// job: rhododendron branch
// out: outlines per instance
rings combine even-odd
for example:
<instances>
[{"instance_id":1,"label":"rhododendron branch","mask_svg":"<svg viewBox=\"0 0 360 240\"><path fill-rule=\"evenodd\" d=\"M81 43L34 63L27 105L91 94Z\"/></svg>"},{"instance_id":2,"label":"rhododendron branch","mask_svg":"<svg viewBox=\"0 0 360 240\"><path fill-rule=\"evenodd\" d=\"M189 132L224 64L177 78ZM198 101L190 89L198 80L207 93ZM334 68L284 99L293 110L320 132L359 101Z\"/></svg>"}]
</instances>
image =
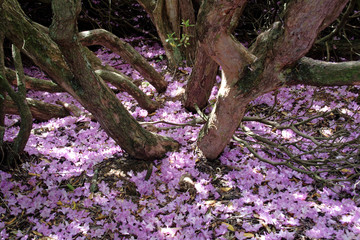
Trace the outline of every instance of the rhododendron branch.
<instances>
[{"instance_id":1,"label":"rhododendron branch","mask_svg":"<svg viewBox=\"0 0 360 240\"><path fill-rule=\"evenodd\" d=\"M62 118L70 115L70 112L68 111L63 107L33 99L29 98L26 98L26 101L29 106L31 112L33 117L34 118L41 121L46 121L52 118ZM12 114L19 115L19 112L15 102L8 97L6 97L5 102L5 106L4 110L6 114Z\"/></svg>"},{"instance_id":2,"label":"rhododendron branch","mask_svg":"<svg viewBox=\"0 0 360 240\"><path fill-rule=\"evenodd\" d=\"M119 38L113 34L103 29L97 29L95 30L81 32L78 34L79 40L84 46L95 45L102 45L108 48L119 55L135 69L148 81L160 92L166 91L167 83L163 78L146 60L146 59L139 54L131 45L123 41Z\"/></svg>"},{"instance_id":3,"label":"rhododendron branch","mask_svg":"<svg viewBox=\"0 0 360 240\"><path fill-rule=\"evenodd\" d=\"M328 137L315 137L307 133L298 130L298 128L315 119L320 118L324 119L337 109L325 113L316 115L296 123L281 125L275 121L271 121L256 117L248 117L247 120L256 121L274 129L273 131L286 130L292 130L295 135L291 137L292 141L284 141L280 142L253 132L242 124L241 128L244 135L234 135L232 139L244 145L254 156L260 160L275 166L282 165L286 166L294 170L308 175L316 180L320 180L328 183L332 182L349 181L360 175L355 169L360 168L360 163L356 163L358 149L357 145L359 144L360 138L350 139L345 139L347 132L342 130L337 131ZM329 179L320 176L320 174L334 175L338 176L344 169L352 171L351 175L346 177ZM277 160L270 160L258 151L265 153L269 157ZM343 148L349 148L346 153L342 154ZM319 154L325 154L324 157L318 157ZM310 149L308 143L314 144ZM252 147L252 145L263 146L261 147ZM296 142L292 140L298 139ZM306 142L307 138L310 142ZM294 148L297 149L294 153ZM255 139L255 141L250 140Z\"/></svg>"},{"instance_id":4,"label":"rhododendron branch","mask_svg":"<svg viewBox=\"0 0 360 240\"><path fill-rule=\"evenodd\" d=\"M32 127L32 115L29 107L26 101L26 96L25 77L20 52L20 51L13 43L12 48L12 55L16 72L17 85L18 89L15 95L9 90L11 85L7 84L7 91L16 104L20 114L21 119L20 128L17 136L14 140L12 148L16 153L21 153L24 149L27 142L29 138ZM13 156L10 153L9 161L12 161ZM4 56L0 56L1 58ZM4 70L2 67L2 71Z\"/></svg>"},{"instance_id":5,"label":"rhododendron branch","mask_svg":"<svg viewBox=\"0 0 360 240\"><path fill-rule=\"evenodd\" d=\"M66 62L74 76L71 82L73 90L83 106L91 113L106 131L108 135L114 139L121 147L134 158L151 160L163 157L167 152L178 148L178 143L172 139L151 133L142 128L124 107L116 96L105 83L94 71L86 56L87 52L78 40L77 18L81 8L81 1L65 1L52 0L53 20L50 29L50 37L57 43Z\"/></svg>"},{"instance_id":6,"label":"rhododendron branch","mask_svg":"<svg viewBox=\"0 0 360 240\"><path fill-rule=\"evenodd\" d=\"M282 77L284 77L287 85L304 84L308 85L321 86L330 86L353 85L360 85L360 61L351 61L335 63L311 59L312 58L302 57L293 68L285 70Z\"/></svg>"},{"instance_id":7,"label":"rhododendron branch","mask_svg":"<svg viewBox=\"0 0 360 240\"><path fill-rule=\"evenodd\" d=\"M25 74L25 84L27 89L29 89L37 91L44 91L52 93L55 92L65 92L63 91L65 90L55 83L49 80L45 80L27 76ZM5 68L5 73L8 80L12 85L17 86L16 76L16 72L14 70L7 68Z\"/></svg>"},{"instance_id":8,"label":"rhododendron branch","mask_svg":"<svg viewBox=\"0 0 360 240\"><path fill-rule=\"evenodd\" d=\"M138 102L140 107L150 112L154 112L159 106L159 103L150 99L136 84L135 86L134 80L129 77L113 67L106 65L104 66L100 59L92 52L89 49L85 48L86 55L93 68L95 69L95 73L105 81L112 84L113 86L122 91L124 91L131 95Z\"/></svg>"},{"instance_id":9,"label":"rhododendron branch","mask_svg":"<svg viewBox=\"0 0 360 240\"><path fill-rule=\"evenodd\" d=\"M333 31L327 35L316 41L315 43L318 44L322 42L324 42L330 39L334 36L339 33L340 30L344 27L348 20L351 13L353 13L353 12L355 5L358 2L355 0L350 0L350 1L347 8L340 21Z\"/></svg>"},{"instance_id":10,"label":"rhododendron branch","mask_svg":"<svg viewBox=\"0 0 360 240\"><path fill-rule=\"evenodd\" d=\"M26 103L26 93L24 72L23 68L20 54L20 50L14 45L12 45L12 54L15 67L16 71L16 75L18 90L16 91L12 88L10 84L6 78L4 62L4 53L3 46L4 36L1 32L0 41L0 60L1 58L0 67L0 87L6 91L10 97L14 101L19 112L21 118L20 129L11 147L8 152L7 161L8 164L13 164L15 159L17 159L16 155L22 152L25 146L30 135L32 124L32 116L29 107ZM4 96L1 97L4 98Z\"/></svg>"},{"instance_id":11,"label":"rhododendron branch","mask_svg":"<svg viewBox=\"0 0 360 240\"><path fill-rule=\"evenodd\" d=\"M114 86L120 90L122 90L128 93L135 98L135 99L139 104L140 107L147 110L147 111L151 113L155 111L159 106L159 103L150 99L147 95L136 86L130 79L130 78L125 75L122 75L112 71L102 70L96 70L95 73L99 76L105 81L110 83Z\"/></svg>"},{"instance_id":12,"label":"rhododendron branch","mask_svg":"<svg viewBox=\"0 0 360 240\"><path fill-rule=\"evenodd\" d=\"M164 124L167 124L181 127L186 126L198 126L198 124L204 124L205 122L204 120L199 118L196 118L192 120L184 123L179 123L171 122L163 120L156 121L152 122L139 122L139 124L144 125Z\"/></svg>"}]
</instances>

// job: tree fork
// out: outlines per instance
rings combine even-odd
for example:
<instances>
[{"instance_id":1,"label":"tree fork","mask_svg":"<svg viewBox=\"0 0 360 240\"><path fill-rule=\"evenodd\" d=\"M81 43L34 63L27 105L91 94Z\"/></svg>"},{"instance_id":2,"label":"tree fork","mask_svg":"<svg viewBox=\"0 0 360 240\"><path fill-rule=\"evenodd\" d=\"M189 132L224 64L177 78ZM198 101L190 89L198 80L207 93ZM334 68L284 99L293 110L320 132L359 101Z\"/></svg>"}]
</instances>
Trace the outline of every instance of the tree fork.
<instances>
[{"instance_id":1,"label":"tree fork","mask_svg":"<svg viewBox=\"0 0 360 240\"><path fill-rule=\"evenodd\" d=\"M149 96L148 96L136 85L134 83L133 79L132 79L116 69L108 65L104 66L101 62L99 58L97 58L95 54L86 48L85 49L86 55L88 59L95 71L95 73L105 81L110 83L118 89L126 92L132 96L138 103L141 108L145 109L150 112L153 112L157 110L160 104L158 102L151 100Z\"/></svg>"},{"instance_id":2,"label":"tree fork","mask_svg":"<svg viewBox=\"0 0 360 240\"><path fill-rule=\"evenodd\" d=\"M81 8L80 1L71 1L53 0L52 5L54 15L52 23L50 27L50 35L59 46L63 55L74 75L73 84L76 88L75 90L82 99L82 103L87 110L92 113L109 135L128 153L134 158L143 159L151 159L164 157L165 153L178 147L178 143L171 139L159 136L145 130L138 123L123 106L112 91L108 87L94 72L91 68L88 62L80 44L77 40L77 24L76 20Z\"/></svg>"},{"instance_id":3,"label":"tree fork","mask_svg":"<svg viewBox=\"0 0 360 240\"><path fill-rule=\"evenodd\" d=\"M212 57L223 69L223 78L216 105L211 113L208 121L201 131L197 144L207 158L213 159L219 156L235 132L249 102L258 96L285 85L287 80L283 72L287 67L291 66L308 52L320 31L337 18L347 1L337 0L327 0L320 3L315 0L309 0L300 2L294 1L289 4L285 15L284 26L276 22L271 29L258 36L256 41L249 51L245 49L230 36L228 30L233 12L232 3L225 1L208 1L203 3L199 15L199 21L205 25L200 42L207 50L208 55ZM236 0L239 7L247 1Z\"/></svg>"},{"instance_id":4,"label":"tree fork","mask_svg":"<svg viewBox=\"0 0 360 240\"><path fill-rule=\"evenodd\" d=\"M205 48L199 44L196 51L195 66L194 64L193 70L189 78L186 89L185 98L185 106L189 111L196 112L195 104L200 108L204 108L207 104L213 87L216 81L216 77L218 69L218 65L206 52ZM229 24L229 28L228 32L230 33L234 31L245 7L245 4L242 4L238 9L237 7L232 16ZM206 31L207 26L202 24L196 24L196 32L199 33ZM198 36L195 38L199 38L202 36ZM202 20L200 18L200 23Z\"/></svg>"},{"instance_id":5,"label":"tree fork","mask_svg":"<svg viewBox=\"0 0 360 240\"><path fill-rule=\"evenodd\" d=\"M4 3L0 9L0 29L6 29L5 36L19 47L21 47L23 52L29 56L42 70L48 74L50 78L69 93L86 108L89 108L96 119L104 118L104 121L99 121L104 130L126 151L135 158L144 159L154 159L163 157L166 152L177 149L178 145L174 140L151 133L142 128L123 107L116 97L102 81L91 83L92 73L89 82L87 78L81 79L85 85L85 89L83 89L65 61L63 56L58 47L45 32L27 19L16 0L4 0ZM80 47L80 43L75 46L78 52ZM102 94L103 98L93 98ZM69 27L65 23L62 27ZM84 59L80 60L84 65ZM86 64L87 68L91 66Z\"/></svg>"}]
</instances>

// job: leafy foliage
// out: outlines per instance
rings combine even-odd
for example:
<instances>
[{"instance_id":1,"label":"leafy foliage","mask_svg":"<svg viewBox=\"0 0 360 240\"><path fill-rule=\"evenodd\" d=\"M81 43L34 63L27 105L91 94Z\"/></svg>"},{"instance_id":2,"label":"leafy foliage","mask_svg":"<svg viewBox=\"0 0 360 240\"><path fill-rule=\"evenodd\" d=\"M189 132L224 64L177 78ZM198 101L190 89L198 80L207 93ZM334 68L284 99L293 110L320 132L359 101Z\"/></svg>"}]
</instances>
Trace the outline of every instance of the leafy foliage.
<instances>
[{"instance_id":1,"label":"leafy foliage","mask_svg":"<svg viewBox=\"0 0 360 240\"><path fill-rule=\"evenodd\" d=\"M166 43L167 41L172 47L177 48L182 46L186 47L190 45L190 43L189 41L191 36L185 33L181 34L181 38L177 38L175 34L175 32L172 33L167 35ZM187 20L182 20L181 27L186 28L190 27L194 27L195 25L189 23L189 19Z\"/></svg>"}]
</instances>

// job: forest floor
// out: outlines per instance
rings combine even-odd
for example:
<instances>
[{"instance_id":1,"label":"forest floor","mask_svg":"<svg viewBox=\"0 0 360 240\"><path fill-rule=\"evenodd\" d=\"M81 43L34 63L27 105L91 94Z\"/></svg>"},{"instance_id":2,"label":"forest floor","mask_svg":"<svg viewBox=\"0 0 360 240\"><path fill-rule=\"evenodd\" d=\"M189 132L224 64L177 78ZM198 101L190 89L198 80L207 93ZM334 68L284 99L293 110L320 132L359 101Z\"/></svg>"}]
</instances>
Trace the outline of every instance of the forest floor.
<instances>
[{"instance_id":1,"label":"forest floor","mask_svg":"<svg viewBox=\"0 0 360 240\"><path fill-rule=\"evenodd\" d=\"M202 124L183 126L165 123L155 123L144 126L154 132L174 138L182 145L179 151L168 153L165 158L151 163L131 159L107 136L98 123L85 116L77 118L73 116L34 123L32 133L25 149L27 153L26 161L14 169L0 170L0 239L360 239L360 199L358 146L359 142L360 100L358 87L344 87L322 88L296 86L269 93L252 102L235 138L216 161L204 160L196 148L196 139ZM126 93L116 94L136 119L142 122L165 121L171 123L186 123L200 116L186 111L181 102L190 68L185 68L169 73L162 58L164 51L157 45L149 45L140 41L136 49L147 58L156 69L164 74L169 86L165 93L157 94L152 86L145 82L139 87L163 105L153 115L138 107L135 101ZM136 80L141 79L140 75L116 55L100 48L96 53L106 63L115 67ZM29 92L27 96L52 103L59 100L80 106L72 97L65 93ZM7 115L5 141L12 141L19 129L19 117ZM47 78L36 67L26 68L26 74L39 78ZM317 171L323 180L316 181L298 170ZM214 103L217 90L217 85L213 90L210 103ZM273 166L270 162L289 164ZM348 180L333 183L334 179ZM332 172L321 173L323 168ZM203 112L209 113L211 106Z\"/></svg>"}]
</instances>

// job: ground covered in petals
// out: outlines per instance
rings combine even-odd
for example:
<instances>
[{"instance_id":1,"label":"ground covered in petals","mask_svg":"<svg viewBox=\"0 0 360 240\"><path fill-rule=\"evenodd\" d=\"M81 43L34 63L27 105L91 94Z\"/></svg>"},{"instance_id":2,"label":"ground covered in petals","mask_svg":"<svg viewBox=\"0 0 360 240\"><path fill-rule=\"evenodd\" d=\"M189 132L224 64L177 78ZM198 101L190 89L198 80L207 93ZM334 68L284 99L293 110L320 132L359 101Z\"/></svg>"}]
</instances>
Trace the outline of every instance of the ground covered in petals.
<instances>
[{"instance_id":1,"label":"ground covered in petals","mask_svg":"<svg viewBox=\"0 0 360 240\"><path fill-rule=\"evenodd\" d=\"M133 160L107 136L98 123L87 117L69 117L34 123L32 133L25 149L28 154L25 162L16 169L9 171L0 170L0 239L331 239L360 239L360 198L358 144L360 118L358 88L354 87L320 88L295 86L264 95L251 104L246 117L232 141L216 161L210 162L201 157L196 147L196 139L202 124L183 126L165 123L143 124L150 130L175 139L181 144L180 150L152 163ZM170 84L165 94L157 94L152 86L145 82L140 85L144 92L163 104L153 115L140 108L129 95L122 93L116 94L135 118L142 122L156 122L162 120L171 123L185 123L201 116L186 111L181 102L190 68L185 68L175 72L168 71L163 60L164 53L160 46L141 43L137 48L165 78ZM118 57L103 48L96 52L105 64L110 64L136 80L141 79L140 75ZM62 93L52 94L29 91L28 96L51 103L59 100L80 106L70 95ZM7 115L5 141L12 141L19 129L19 117ZM27 68L27 74L40 78L46 77L35 68ZM210 102L214 103L217 90L214 86ZM311 177L300 170L318 172ZM211 106L204 112L209 113Z\"/></svg>"}]
</instances>

